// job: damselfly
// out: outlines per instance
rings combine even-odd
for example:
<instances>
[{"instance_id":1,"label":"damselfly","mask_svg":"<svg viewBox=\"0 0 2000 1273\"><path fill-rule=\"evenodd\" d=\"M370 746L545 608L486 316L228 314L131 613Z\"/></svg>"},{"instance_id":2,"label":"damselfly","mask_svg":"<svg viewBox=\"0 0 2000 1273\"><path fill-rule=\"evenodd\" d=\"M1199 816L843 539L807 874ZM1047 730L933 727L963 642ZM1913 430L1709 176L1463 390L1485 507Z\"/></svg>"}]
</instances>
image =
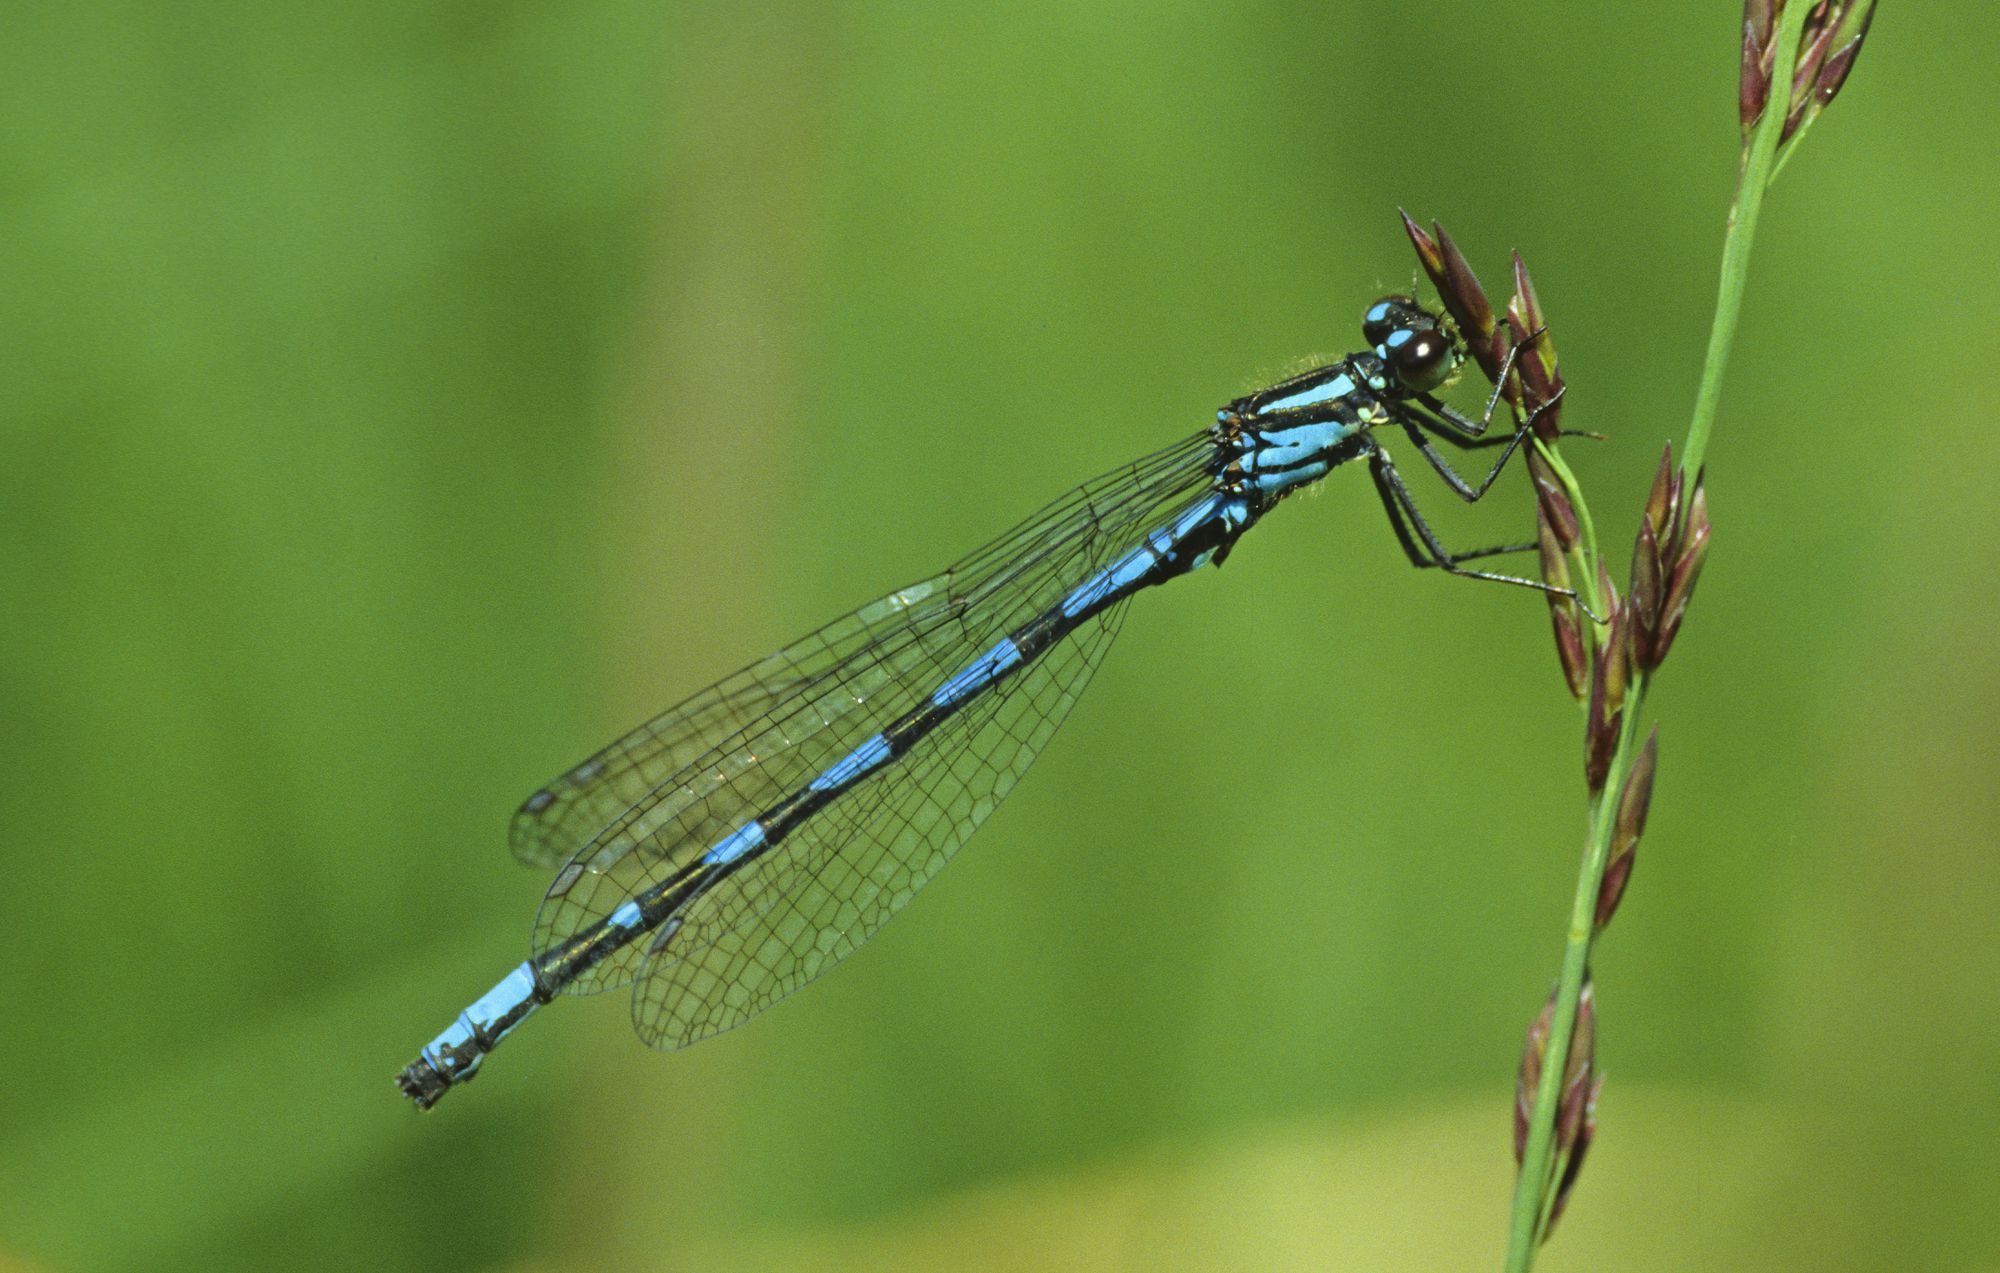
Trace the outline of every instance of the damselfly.
<instances>
[{"instance_id":1,"label":"damselfly","mask_svg":"<svg viewBox=\"0 0 2000 1273\"><path fill-rule=\"evenodd\" d=\"M398 1076L403 1091L423 1109L472 1076L498 1041L554 996L633 985L632 1014L637 1033L654 1047L681 1047L735 1026L832 967L906 904L1008 793L1065 716L1109 647L1133 594L1226 558L1240 537L1277 503L1346 462L1363 457L1398 540L1414 565L1556 592L1542 583L1461 565L1529 544L1450 554L1427 524L1374 431L1396 426L1456 493L1470 502L1486 493L1531 424L1486 437L1495 400L1474 420L1434 396L1462 363L1465 351L1443 318L1408 296L1388 296L1367 309L1361 328L1370 348L1229 403L1205 430L1076 489L937 576L890 593L669 709L532 794L512 819L511 848L525 864L560 868L538 913L529 958L468 1009ZM1479 482L1464 480L1433 446L1434 438L1460 448L1503 448Z\"/></svg>"}]
</instances>

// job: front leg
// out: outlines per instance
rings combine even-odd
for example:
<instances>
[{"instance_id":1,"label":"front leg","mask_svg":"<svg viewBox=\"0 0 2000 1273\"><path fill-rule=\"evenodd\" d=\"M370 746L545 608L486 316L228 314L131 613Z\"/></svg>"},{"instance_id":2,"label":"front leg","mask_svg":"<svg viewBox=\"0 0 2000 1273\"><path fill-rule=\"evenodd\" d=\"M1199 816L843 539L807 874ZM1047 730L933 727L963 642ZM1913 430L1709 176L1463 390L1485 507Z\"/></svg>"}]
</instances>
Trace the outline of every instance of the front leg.
<instances>
[{"instance_id":1,"label":"front leg","mask_svg":"<svg viewBox=\"0 0 2000 1273\"><path fill-rule=\"evenodd\" d=\"M1486 493L1520 444L1543 414L1560 402L1564 391L1559 391L1554 397L1539 406L1505 439L1499 437L1466 439L1449 428L1441 427L1441 419L1426 418L1426 413L1407 403L1399 404L1397 419L1410 439L1427 461L1453 491L1467 502L1475 502ZM1426 429L1463 450L1503 444L1505 449L1481 480L1475 485L1461 476L1437 450L1426 433Z\"/></svg>"},{"instance_id":2,"label":"front leg","mask_svg":"<svg viewBox=\"0 0 2000 1273\"><path fill-rule=\"evenodd\" d=\"M1454 575L1506 583L1575 600L1575 590L1555 587L1543 582L1495 572L1463 569L1459 562L1538 547L1534 543L1510 545L1457 554L1447 551L1417 509L1415 501L1387 453L1370 439L1367 445L1371 477L1399 542L1414 566L1421 568L1438 568Z\"/></svg>"}]
</instances>

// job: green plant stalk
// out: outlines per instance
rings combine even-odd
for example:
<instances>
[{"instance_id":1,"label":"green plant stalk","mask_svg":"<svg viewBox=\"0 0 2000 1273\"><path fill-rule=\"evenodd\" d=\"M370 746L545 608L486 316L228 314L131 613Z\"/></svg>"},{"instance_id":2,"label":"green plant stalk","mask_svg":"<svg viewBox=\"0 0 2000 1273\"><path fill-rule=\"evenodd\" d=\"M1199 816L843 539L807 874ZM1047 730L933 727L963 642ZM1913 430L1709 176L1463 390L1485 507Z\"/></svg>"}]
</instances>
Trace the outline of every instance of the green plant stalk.
<instances>
[{"instance_id":1,"label":"green plant stalk","mask_svg":"<svg viewBox=\"0 0 2000 1273\"><path fill-rule=\"evenodd\" d=\"M1628 685L1619 734L1603 788L1591 804L1584 857L1572 905L1549 1034L1514 1201L1507 1268L1512 1273L1530 1270L1545 1230L1553 1200L1554 1132L1567 1072L1567 1061L1594 938L1597 902L1615 826L1618 799L1633 762L1648 678L1635 668Z\"/></svg>"},{"instance_id":2,"label":"green plant stalk","mask_svg":"<svg viewBox=\"0 0 2000 1273\"><path fill-rule=\"evenodd\" d=\"M1597 903L1624 783L1633 763L1649 677L1635 666L1631 671L1618 736L1603 786L1590 805L1586 846L1573 903L1542 1066L1514 1198L1506 1271L1528 1273L1544 1236L1552 1203L1555 1129L1582 990L1588 972ZM1742 164L1723 249L1718 300L1699 388L1681 458L1683 471L1698 479L1719 401L1723 376L1735 334L1748 274L1748 262L1764 193L1774 175L1774 160L1789 103L1791 76L1810 3L1792 0L1779 20L1771 97L1752 133ZM1586 503L1569 470L1551 453L1551 464L1575 506L1581 527L1592 526ZM1585 570L1594 603L1596 571ZM1597 552L1594 531L1584 539L1593 557Z\"/></svg>"},{"instance_id":3,"label":"green plant stalk","mask_svg":"<svg viewBox=\"0 0 2000 1273\"><path fill-rule=\"evenodd\" d=\"M1776 52L1770 98L1753 132L1741 166L1735 200L1730 211L1722 257L1718 297L1702 377L1683 450L1682 467L1691 476L1699 475L1719 403L1723 375L1734 339L1747 282L1748 263L1765 192L1776 175L1774 162L1789 106L1792 77L1788 69L1795 65L1806 16L1812 6L1804 0L1792 0L1786 7L1775 35Z\"/></svg>"}]
</instances>

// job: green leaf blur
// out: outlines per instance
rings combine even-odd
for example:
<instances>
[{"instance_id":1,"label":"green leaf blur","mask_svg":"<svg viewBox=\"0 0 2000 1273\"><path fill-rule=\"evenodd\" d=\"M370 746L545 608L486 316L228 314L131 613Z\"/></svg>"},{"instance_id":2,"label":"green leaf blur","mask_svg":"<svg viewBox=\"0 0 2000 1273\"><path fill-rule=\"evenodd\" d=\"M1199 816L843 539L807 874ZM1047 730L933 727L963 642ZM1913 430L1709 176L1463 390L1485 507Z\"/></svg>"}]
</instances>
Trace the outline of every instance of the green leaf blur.
<instances>
[{"instance_id":1,"label":"green leaf blur","mask_svg":"<svg viewBox=\"0 0 2000 1273\"><path fill-rule=\"evenodd\" d=\"M1695 387L1736 154L1736 6L399 4L197 6L134 0L12 13L0 49L0 553L4 867L0 923L0 1269L1494 1268L1506 1239L1509 1105L1520 1037L1546 994L1583 830L1579 734L1537 597L1410 571L1359 473L1276 512L1222 569L1141 599L1092 689L1021 789L933 888L834 977L712 1044L656 1056L630 1035L622 994L548 1009L431 1116L412 1114L390 1076L524 952L542 880L508 860L502 829L519 798L623 727L860 601L935 569L1074 483L1202 426L1220 402L1303 359L1354 348L1361 307L1412 275L1395 207L1445 221L1495 290L1519 247L1561 338L1569 425L1612 435L1570 445L1615 558ZM1991 4L1887 5L1856 76L1772 195L1708 471L1716 535L1700 598L1659 686L1661 777L1629 894L1595 962L1604 1094L1591 1162L1541 1269L1966 1269L1999 1264L1995 750L2000 322L1990 113ZM1528 483L1513 476L1478 510L1435 507L1455 544L1530 533Z\"/></svg>"}]
</instances>

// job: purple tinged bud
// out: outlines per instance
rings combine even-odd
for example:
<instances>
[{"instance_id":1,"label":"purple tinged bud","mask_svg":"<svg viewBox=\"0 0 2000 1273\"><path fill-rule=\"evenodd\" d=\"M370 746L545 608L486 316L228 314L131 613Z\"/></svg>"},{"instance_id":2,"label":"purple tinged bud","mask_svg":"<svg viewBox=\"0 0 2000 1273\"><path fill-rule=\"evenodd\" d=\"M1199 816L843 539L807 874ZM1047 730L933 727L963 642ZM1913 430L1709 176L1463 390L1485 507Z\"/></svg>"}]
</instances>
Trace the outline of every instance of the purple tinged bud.
<instances>
[{"instance_id":1,"label":"purple tinged bud","mask_svg":"<svg viewBox=\"0 0 2000 1273\"><path fill-rule=\"evenodd\" d=\"M1634 607L1628 599L1610 618L1610 626L1600 655L1599 664L1604 673L1606 704L1609 711L1615 714L1622 709L1629 683L1630 663L1629 649Z\"/></svg>"},{"instance_id":2,"label":"purple tinged bud","mask_svg":"<svg viewBox=\"0 0 2000 1273\"><path fill-rule=\"evenodd\" d=\"M1628 854L1608 862L1600 884L1594 919L1594 931L1601 933L1615 913L1627 886L1635 859L1634 855Z\"/></svg>"},{"instance_id":3,"label":"purple tinged bud","mask_svg":"<svg viewBox=\"0 0 2000 1273\"><path fill-rule=\"evenodd\" d=\"M1569 690L1580 701L1586 692L1589 675L1589 658L1580 625L1579 613L1574 598L1550 593L1548 599L1558 654ZM1567 561L1544 508L1537 504L1538 543L1543 579L1553 587L1566 589L1571 587Z\"/></svg>"},{"instance_id":4,"label":"purple tinged bud","mask_svg":"<svg viewBox=\"0 0 2000 1273\"><path fill-rule=\"evenodd\" d=\"M1588 792L1594 797L1601 790L1608 773L1609 761L1619 722L1615 716L1607 716L1604 704L1603 680L1599 669L1594 667L1587 702L1586 757L1585 774Z\"/></svg>"},{"instance_id":5,"label":"purple tinged bud","mask_svg":"<svg viewBox=\"0 0 2000 1273\"><path fill-rule=\"evenodd\" d=\"M1874 0L1846 0L1842 2L1820 3L1807 19L1794 80L1792 104L1782 138L1789 138L1809 124L1814 116L1834 99L1850 72L1873 18Z\"/></svg>"},{"instance_id":6,"label":"purple tinged bud","mask_svg":"<svg viewBox=\"0 0 2000 1273\"><path fill-rule=\"evenodd\" d=\"M1563 1212L1573 1187L1580 1174L1581 1167L1589 1147L1594 1140L1596 1131L1595 1110L1606 1080L1601 1075L1592 1081L1584 1106L1583 1124L1574 1146L1565 1162L1550 1208L1550 1214L1542 1236L1545 1242Z\"/></svg>"},{"instance_id":7,"label":"purple tinged bud","mask_svg":"<svg viewBox=\"0 0 2000 1273\"><path fill-rule=\"evenodd\" d=\"M1512 255L1514 298L1510 309L1516 312L1529 329L1545 325L1545 318L1540 306L1539 301L1523 259L1517 250Z\"/></svg>"},{"instance_id":8,"label":"purple tinged bud","mask_svg":"<svg viewBox=\"0 0 2000 1273\"><path fill-rule=\"evenodd\" d=\"M1656 763L1658 728L1656 724L1649 736L1625 781L1617 812L1611 849L1614 856L1622 852L1630 852L1643 833L1650 805Z\"/></svg>"},{"instance_id":9,"label":"purple tinged bud","mask_svg":"<svg viewBox=\"0 0 2000 1273\"><path fill-rule=\"evenodd\" d=\"M1570 575L1562 543L1550 521L1548 508L1538 500L1536 508L1538 546L1542 579L1553 588L1566 589L1570 588ZM1571 599L1550 593L1549 598L1552 606L1574 606Z\"/></svg>"},{"instance_id":10,"label":"purple tinged bud","mask_svg":"<svg viewBox=\"0 0 2000 1273\"><path fill-rule=\"evenodd\" d=\"M1768 97L1771 78L1771 65L1775 55L1772 42L1776 13L1774 0L1746 0L1744 17L1739 109L1741 127L1747 133L1761 116Z\"/></svg>"},{"instance_id":11,"label":"purple tinged bud","mask_svg":"<svg viewBox=\"0 0 2000 1273\"><path fill-rule=\"evenodd\" d=\"M1546 519L1562 551L1567 552L1574 550L1579 542L1580 526L1574 507L1557 475L1536 449L1524 448L1528 468L1537 494L1539 514Z\"/></svg>"},{"instance_id":12,"label":"purple tinged bud","mask_svg":"<svg viewBox=\"0 0 2000 1273\"><path fill-rule=\"evenodd\" d=\"M1472 267L1440 224L1434 222L1433 227L1437 237L1450 298L1457 300L1463 308L1463 318L1470 331L1482 336L1491 332L1495 324L1489 300Z\"/></svg>"},{"instance_id":13,"label":"purple tinged bud","mask_svg":"<svg viewBox=\"0 0 2000 1273\"><path fill-rule=\"evenodd\" d=\"M1535 431L1545 442L1554 443L1559 435L1560 398L1562 386L1559 370L1541 357L1551 339L1546 332L1534 337L1538 325L1527 322L1510 302L1508 317L1508 346L1521 348L1513 364L1513 378L1519 384L1509 383L1508 400L1530 412L1547 405L1536 418Z\"/></svg>"},{"instance_id":14,"label":"purple tinged bud","mask_svg":"<svg viewBox=\"0 0 2000 1273\"><path fill-rule=\"evenodd\" d=\"M1553 986L1547 1000L1526 1034L1521 1064L1518 1072L1514 1115L1514 1155L1518 1166L1523 1161L1536 1091L1539 1087L1554 1010L1556 991Z\"/></svg>"},{"instance_id":15,"label":"purple tinged bud","mask_svg":"<svg viewBox=\"0 0 2000 1273\"><path fill-rule=\"evenodd\" d=\"M1787 113L1780 135L1780 145L1791 140L1804 125L1809 115L1817 113L1817 105L1813 100L1811 89L1817 77L1818 58L1823 55L1824 32L1816 35L1809 29L1801 45L1799 61L1795 65L1791 79ZM1822 46L1815 52L1815 44Z\"/></svg>"},{"instance_id":16,"label":"purple tinged bud","mask_svg":"<svg viewBox=\"0 0 2000 1273\"><path fill-rule=\"evenodd\" d=\"M1494 338L1496 326L1491 305L1483 288L1469 264L1441 225L1434 224L1445 276L1439 283L1440 295L1464 338L1468 348L1490 381L1497 378L1500 359L1496 354Z\"/></svg>"},{"instance_id":17,"label":"purple tinged bud","mask_svg":"<svg viewBox=\"0 0 2000 1273\"><path fill-rule=\"evenodd\" d=\"M1844 14L1834 37L1835 47L1826 55L1814 88L1815 99L1822 108L1833 100L1849 75L1870 27L1875 7L1873 0L1861 4L1858 20L1853 19L1851 13Z\"/></svg>"},{"instance_id":18,"label":"purple tinged bud","mask_svg":"<svg viewBox=\"0 0 2000 1273\"><path fill-rule=\"evenodd\" d=\"M1610 607L1608 630L1592 667L1586 719L1586 777L1588 790L1593 797L1603 789L1622 723L1622 710L1628 683L1629 658L1627 653L1630 607L1617 605L1616 594L1606 591Z\"/></svg>"},{"instance_id":19,"label":"purple tinged bud","mask_svg":"<svg viewBox=\"0 0 2000 1273\"><path fill-rule=\"evenodd\" d=\"M1651 798L1657 751L1657 729L1656 725L1625 780L1620 795L1604 873L1600 886L1595 915L1595 927L1599 932L1608 924L1624 893L1635 861L1635 848L1643 832Z\"/></svg>"},{"instance_id":20,"label":"purple tinged bud","mask_svg":"<svg viewBox=\"0 0 2000 1273\"><path fill-rule=\"evenodd\" d=\"M1662 614L1653 652L1654 665L1662 662L1680 628L1683 617L1707 555L1711 532L1704 488L1698 479L1678 544L1678 554L1671 571L1662 605Z\"/></svg>"},{"instance_id":21,"label":"purple tinged bud","mask_svg":"<svg viewBox=\"0 0 2000 1273\"><path fill-rule=\"evenodd\" d=\"M1592 666L1587 699L1585 773L1588 792L1594 797L1603 790L1621 724L1621 715L1617 707L1610 702L1607 669L1612 659L1602 651ZM1621 615L1612 616L1612 648L1621 648L1623 644Z\"/></svg>"},{"instance_id":22,"label":"purple tinged bud","mask_svg":"<svg viewBox=\"0 0 2000 1273\"><path fill-rule=\"evenodd\" d=\"M1673 464L1671 444L1667 444L1649 492L1645 509L1645 518L1651 525L1656 539L1662 541L1667 539L1677 518L1680 490L1678 471Z\"/></svg>"},{"instance_id":23,"label":"purple tinged bud","mask_svg":"<svg viewBox=\"0 0 2000 1273\"><path fill-rule=\"evenodd\" d=\"M1768 44L1775 25L1778 5L1782 0L1746 0L1744 21L1747 41L1761 47Z\"/></svg>"},{"instance_id":24,"label":"purple tinged bud","mask_svg":"<svg viewBox=\"0 0 2000 1273\"><path fill-rule=\"evenodd\" d=\"M1426 272L1431 278L1434 285L1441 286L1443 263L1436 241L1427 233L1408 215L1407 211L1399 208L1398 213Z\"/></svg>"},{"instance_id":25,"label":"purple tinged bud","mask_svg":"<svg viewBox=\"0 0 2000 1273\"><path fill-rule=\"evenodd\" d=\"M1588 658L1578 620L1566 598L1563 605L1552 605L1551 612L1555 639L1566 682L1573 697L1579 700L1584 698L1589 679Z\"/></svg>"},{"instance_id":26,"label":"purple tinged bud","mask_svg":"<svg viewBox=\"0 0 2000 1273\"><path fill-rule=\"evenodd\" d=\"M1807 90L1817 85L1819 74L1836 33L1835 28L1823 25L1812 17L1808 17L1797 60L1799 75L1795 91L1801 99L1811 95Z\"/></svg>"},{"instance_id":27,"label":"purple tinged bud","mask_svg":"<svg viewBox=\"0 0 2000 1273\"><path fill-rule=\"evenodd\" d=\"M1633 660L1642 670L1653 667L1652 653L1659 622L1663 587L1659 547L1651 518L1642 518L1635 546L1630 581L1631 640Z\"/></svg>"},{"instance_id":28,"label":"purple tinged bud","mask_svg":"<svg viewBox=\"0 0 2000 1273\"><path fill-rule=\"evenodd\" d=\"M1517 252L1512 256L1515 292L1509 306L1510 327L1515 342L1531 341L1517 360L1517 367L1527 388L1523 405L1530 410L1550 404L1536 419L1536 432L1545 442L1554 443L1559 436L1560 403L1564 387L1553 339L1546 330L1547 323L1525 263Z\"/></svg>"},{"instance_id":29,"label":"purple tinged bud","mask_svg":"<svg viewBox=\"0 0 2000 1273\"><path fill-rule=\"evenodd\" d=\"M1567 1055L1564 1059L1562 1093L1555 1126L1556 1197L1551 1205L1551 1225L1577 1175L1581 1159L1595 1133L1595 1108L1603 1084L1594 1067L1595 1011L1593 986L1585 979ZM1535 1099L1545 1065L1556 995L1553 989L1527 1033L1517 1083L1514 1110L1514 1154L1518 1165L1522 1161Z\"/></svg>"},{"instance_id":30,"label":"purple tinged bud","mask_svg":"<svg viewBox=\"0 0 2000 1273\"><path fill-rule=\"evenodd\" d=\"M1747 0L1743 30L1743 54L1739 98L1740 118L1746 135L1769 107L1772 84L1782 81L1787 87L1780 144L1790 144L1837 95L1849 75L1872 22L1876 0ZM1776 23L1787 2L1812 4L1800 32L1800 43L1792 65L1782 68L1776 67Z\"/></svg>"},{"instance_id":31,"label":"purple tinged bud","mask_svg":"<svg viewBox=\"0 0 2000 1273\"><path fill-rule=\"evenodd\" d=\"M1547 327L1548 323L1524 261L1517 250L1512 257L1515 292L1509 307L1510 314L1516 315L1527 334ZM1553 380L1559 380L1555 371L1558 361L1552 338L1544 330L1524 358L1529 361L1539 360L1545 373Z\"/></svg>"},{"instance_id":32,"label":"purple tinged bud","mask_svg":"<svg viewBox=\"0 0 2000 1273\"><path fill-rule=\"evenodd\" d=\"M1670 446L1664 454L1651 488L1635 546L1631 580L1633 620L1631 635L1633 660L1640 669L1649 671L1661 665L1684 610L1693 579L1705 555L1708 531L1705 501L1698 484L1693 507L1682 508L1684 474L1673 464Z\"/></svg>"},{"instance_id":33,"label":"purple tinged bud","mask_svg":"<svg viewBox=\"0 0 2000 1273\"><path fill-rule=\"evenodd\" d=\"M1594 1073L1595 1014L1593 985L1587 978L1581 991L1576 1019L1565 1064L1562 1097L1556 1124L1556 1147L1559 1155L1573 1148L1582 1130Z\"/></svg>"}]
</instances>

